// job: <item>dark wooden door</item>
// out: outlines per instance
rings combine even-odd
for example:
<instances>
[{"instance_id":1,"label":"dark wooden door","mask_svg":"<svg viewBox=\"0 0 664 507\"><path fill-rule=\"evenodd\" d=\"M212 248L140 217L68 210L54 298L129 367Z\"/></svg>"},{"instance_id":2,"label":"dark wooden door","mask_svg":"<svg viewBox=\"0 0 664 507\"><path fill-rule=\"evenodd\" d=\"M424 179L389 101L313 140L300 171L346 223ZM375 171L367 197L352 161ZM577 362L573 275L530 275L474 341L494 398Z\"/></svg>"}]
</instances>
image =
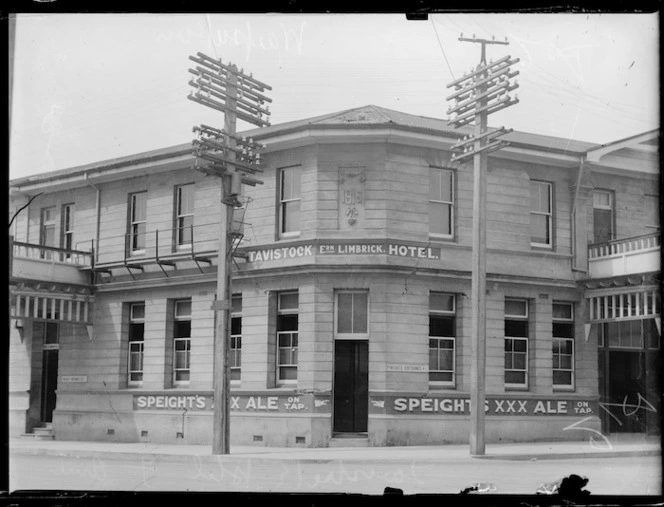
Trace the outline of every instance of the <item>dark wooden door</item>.
<instances>
[{"instance_id":1,"label":"dark wooden door","mask_svg":"<svg viewBox=\"0 0 664 507\"><path fill-rule=\"evenodd\" d=\"M335 345L334 403L334 432L345 433L362 433L367 432L368 414L368 341L354 341L336 340Z\"/></svg>"},{"instance_id":2,"label":"dark wooden door","mask_svg":"<svg viewBox=\"0 0 664 507\"><path fill-rule=\"evenodd\" d=\"M644 401L646 397L646 373L644 355L641 351L634 351L610 350L609 355L609 408L611 415L609 419L609 426L610 432L630 433L645 432L646 428L647 405Z\"/></svg>"},{"instance_id":3,"label":"dark wooden door","mask_svg":"<svg viewBox=\"0 0 664 507\"><path fill-rule=\"evenodd\" d=\"M52 422L53 410L55 409L58 372L58 349L48 349L43 351L42 384L41 409L41 418L42 422Z\"/></svg>"}]
</instances>

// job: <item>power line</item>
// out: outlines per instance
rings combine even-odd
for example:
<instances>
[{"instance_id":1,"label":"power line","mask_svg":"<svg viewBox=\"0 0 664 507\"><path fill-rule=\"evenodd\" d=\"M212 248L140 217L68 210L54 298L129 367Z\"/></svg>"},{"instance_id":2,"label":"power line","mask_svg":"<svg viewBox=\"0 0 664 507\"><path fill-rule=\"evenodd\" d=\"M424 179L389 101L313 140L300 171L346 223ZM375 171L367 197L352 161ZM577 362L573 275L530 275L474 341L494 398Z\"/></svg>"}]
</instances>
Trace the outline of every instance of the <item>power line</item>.
<instances>
[{"instance_id":1,"label":"power line","mask_svg":"<svg viewBox=\"0 0 664 507\"><path fill-rule=\"evenodd\" d=\"M452 76L453 79L456 79L450 65L445 52L443 46L441 42L434 22L432 18L430 18L431 23L438 42L438 43L443 55L451 76Z\"/></svg>"}]
</instances>

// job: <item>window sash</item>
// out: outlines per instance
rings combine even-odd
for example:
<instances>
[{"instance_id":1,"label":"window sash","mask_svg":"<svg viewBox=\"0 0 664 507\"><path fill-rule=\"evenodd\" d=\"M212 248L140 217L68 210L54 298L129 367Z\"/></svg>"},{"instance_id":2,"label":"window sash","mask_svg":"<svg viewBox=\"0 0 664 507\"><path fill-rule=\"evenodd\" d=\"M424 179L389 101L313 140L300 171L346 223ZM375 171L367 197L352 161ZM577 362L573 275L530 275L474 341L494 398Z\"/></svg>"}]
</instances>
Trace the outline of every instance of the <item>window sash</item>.
<instances>
[{"instance_id":1,"label":"window sash","mask_svg":"<svg viewBox=\"0 0 664 507\"><path fill-rule=\"evenodd\" d=\"M455 381L455 338L429 337L429 382L435 384L453 385Z\"/></svg>"},{"instance_id":2,"label":"window sash","mask_svg":"<svg viewBox=\"0 0 664 507\"><path fill-rule=\"evenodd\" d=\"M593 208L596 209L613 210L613 192L604 190L594 190L593 193ZM606 200L601 198L606 197Z\"/></svg>"},{"instance_id":3,"label":"window sash","mask_svg":"<svg viewBox=\"0 0 664 507\"><path fill-rule=\"evenodd\" d=\"M369 332L369 299L367 291L342 291L337 293L336 318L336 331L337 335L367 336Z\"/></svg>"},{"instance_id":4,"label":"window sash","mask_svg":"<svg viewBox=\"0 0 664 507\"><path fill-rule=\"evenodd\" d=\"M561 338L553 337L553 365L552 374L554 387L573 387L574 373L574 339L570 338Z\"/></svg>"},{"instance_id":5,"label":"window sash","mask_svg":"<svg viewBox=\"0 0 664 507\"><path fill-rule=\"evenodd\" d=\"M129 349L128 366L128 377L129 383L141 382L143 379L143 369L144 347L144 341L130 341L128 345Z\"/></svg>"},{"instance_id":6,"label":"window sash","mask_svg":"<svg viewBox=\"0 0 664 507\"><path fill-rule=\"evenodd\" d=\"M129 224L130 248L131 253L141 252L145 250L146 222L147 192L139 192L130 195L130 220Z\"/></svg>"},{"instance_id":7,"label":"window sash","mask_svg":"<svg viewBox=\"0 0 664 507\"><path fill-rule=\"evenodd\" d=\"M241 309L241 297L232 297L235 312L231 312L231 322L230 351L229 364L231 372L231 381L240 381L241 377L241 362L242 318L237 311L237 307L235 302L239 299L240 311Z\"/></svg>"},{"instance_id":8,"label":"window sash","mask_svg":"<svg viewBox=\"0 0 664 507\"><path fill-rule=\"evenodd\" d=\"M190 378L190 362L191 340L190 338L175 338L173 342L173 361L174 383L188 382Z\"/></svg>"},{"instance_id":9,"label":"window sash","mask_svg":"<svg viewBox=\"0 0 664 507\"><path fill-rule=\"evenodd\" d=\"M528 301L523 299L505 299L505 318L524 319L528 319ZM523 308L522 312L518 309ZM518 311L511 311L516 310Z\"/></svg>"},{"instance_id":10,"label":"window sash","mask_svg":"<svg viewBox=\"0 0 664 507\"><path fill-rule=\"evenodd\" d=\"M527 387L528 373L528 338L505 337L505 363L504 367L505 371L505 387Z\"/></svg>"},{"instance_id":11,"label":"window sash","mask_svg":"<svg viewBox=\"0 0 664 507\"><path fill-rule=\"evenodd\" d=\"M298 356L297 358L298 346L298 339L299 333L296 331L279 331L277 334L277 363L278 381L283 382L294 381L296 380Z\"/></svg>"},{"instance_id":12,"label":"window sash","mask_svg":"<svg viewBox=\"0 0 664 507\"><path fill-rule=\"evenodd\" d=\"M278 294L278 313L295 312L295 314L298 310L299 304L299 292L283 292Z\"/></svg>"},{"instance_id":13,"label":"window sash","mask_svg":"<svg viewBox=\"0 0 664 507\"><path fill-rule=\"evenodd\" d=\"M145 305L142 303L138 303L134 304L130 304L130 322L143 322L145 317Z\"/></svg>"},{"instance_id":14,"label":"window sash","mask_svg":"<svg viewBox=\"0 0 664 507\"><path fill-rule=\"evenodd\" d=\"M191 304L191 300L179 300L174 302L174 316L175 320L191 320L192 311Z\"/></svg>"},{"instance_id":15,"label":"window sash","mask_svg":"<svg viewBox=\"0 0 664 507\"><path fill-rule=\"evenodd\" d=\"M429 228L430 234L438 235L449 237L453 235L454 211L454 171L440 168L430 168L429 177Z\"/></svg>"},{"instance_id":16,"label":"window sash","mask_svg":"<svg viewBox=\"0 0 664 507\"><path fill-rule=\"evenodd\" d=\"M177 187L176 217L177 241L178 246L192 245L192 229L194 214L194 196L195 184L182 185Z\"/></svg>"},{"instance_id":17,"label":"window sash","mask_svg":"<svg viewBox=\"0 0 664 507\"><path fill-rule=\"evenodd\" d=\"M62 248L69 250L74 250L73 239L73 231L74 233L73 224L73 204L68 204L63 206L62 211ZM65 254L65 259L71 259L71 254L70 253Z\"/></svg>"},{"instance_id":18,"label":"window sash","mask_svg":"<svg viewBox=\"0 0 664 507\"><path fill-rule=\"evenodd\" d=\"M301 171L299 167L281 169L280 178L280 194L279 198L280 204L279 208L280 220L280 234L285 235L292 235L297 234L300 230L300 220L301 182Z\"/></svg>"},{"instance_id":19,"label":"window sash","mask_svg":"<svg viewBox=\"0 0 664 507\"><path fill-rule=\"evenodd\" d=\"M530 227L531 245L544 246L551 246L553 233L552 228L552 212L553 208L552 201L552 184L547 182L531 181L530 186L531 197L530 214ZM544 225L544 230L541 229Z\"/></svg>"}]
</instances>

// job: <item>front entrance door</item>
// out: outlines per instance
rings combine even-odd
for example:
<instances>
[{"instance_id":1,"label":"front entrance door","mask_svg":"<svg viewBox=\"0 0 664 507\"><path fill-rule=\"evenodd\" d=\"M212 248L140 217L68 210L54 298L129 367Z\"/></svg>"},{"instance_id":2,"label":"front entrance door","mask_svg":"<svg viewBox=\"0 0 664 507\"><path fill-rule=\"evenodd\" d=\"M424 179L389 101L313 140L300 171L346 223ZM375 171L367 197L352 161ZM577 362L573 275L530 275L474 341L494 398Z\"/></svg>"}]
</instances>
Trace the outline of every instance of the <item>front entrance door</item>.
<instances>
[{"instance_id":1,"label":"front entrance door","mask_svg":"<svg viewBox=\"0 0 664 507\"><path fill-rule=\"evenodd\" d=\"M53 414L56 403L56 395L58 371L58 352L57 345L52 348L44 348L43 353L42 380L41 413L41 422L52 422Z\"/></svg>"},{"instance_id":2,"label":"front entrance door","mask_svg":"<svg viewBox=\"0 0 664 507\"><path fill-rule=\"evenodd\" d=\"M609 355L609 409L611 414L608 419L610 433L637 433L646 431L647 404L642 400L646 400L646 374L644 353L640 351L610 350Z\"/></svg>"},{"instance_id":3,"label":"front entrance door","mask_svg":"<svg viewBox=\"0 0 664 507\"><path fill-rule=\"evenodd\" d=\"M334 416L333 431L337 433L367 433L368 415L368 342L356 340L336 340L335 345L334 400L333 412Z\"/></svg>"}]
</instances>

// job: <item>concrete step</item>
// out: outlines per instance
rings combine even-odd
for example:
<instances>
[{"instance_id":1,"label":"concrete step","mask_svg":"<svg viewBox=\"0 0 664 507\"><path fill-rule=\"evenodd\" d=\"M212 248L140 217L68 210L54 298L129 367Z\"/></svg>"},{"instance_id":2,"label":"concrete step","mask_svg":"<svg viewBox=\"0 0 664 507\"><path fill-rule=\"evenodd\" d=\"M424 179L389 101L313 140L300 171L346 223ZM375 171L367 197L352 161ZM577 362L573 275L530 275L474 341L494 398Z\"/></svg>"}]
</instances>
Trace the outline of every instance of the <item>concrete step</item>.
<instances>
[{"instance_id":1,"label":"concrete step","mask_svg":"<svg viewBox=\"0 0 664 507\"><path fill-rule=\"evenodd\" d=\"M53 431L52 427L37 427L33 428L33 434L36 436L53 436L54 431Z\"/></svg>"},{"instance_id":2,"label":"concrete step","mask_svg":"<svg viewBox=\"0 0 664 507\"><path fill-rule=\"evenodd\" d=\"M368 437L346 436L336 436L331 438L329 442L329 448L355 447L369 447L369 441Z\"/></svg>"},{"instance_id":3,"label":"concrete step","mask_svg":"<svg viewBox=\"0 0 664 507\"><path fill-rule=\"evenodd\" d=\"M25 433L20 435L21 440L22 439L29 440L54 440L54 434L52 433Z\"/></svg>"}]
</instances>

